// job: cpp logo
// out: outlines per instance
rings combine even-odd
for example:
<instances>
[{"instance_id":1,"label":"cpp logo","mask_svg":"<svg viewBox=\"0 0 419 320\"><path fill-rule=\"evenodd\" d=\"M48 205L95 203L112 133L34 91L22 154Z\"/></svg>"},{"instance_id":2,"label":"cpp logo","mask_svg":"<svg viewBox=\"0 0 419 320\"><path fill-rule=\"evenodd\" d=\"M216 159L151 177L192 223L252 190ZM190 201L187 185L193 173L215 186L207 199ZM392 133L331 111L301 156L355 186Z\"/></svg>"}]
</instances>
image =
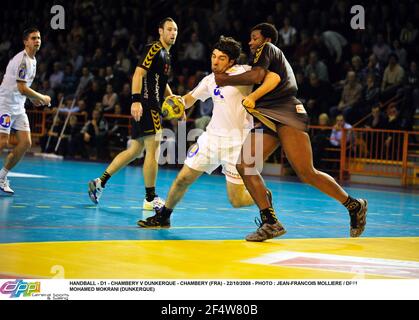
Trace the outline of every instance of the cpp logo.
<instances>
[{"instance_id":1,"label":"cpp logo","mask_svg":"<svg viewBox=\"0 0 419 320\"><path fill-rule=\"evenodd\" d=\"M22 293L24 297L26 297L32 296L33 293L39 293L40 291L40 282L25 282L22 280L16 280L14 281L9 281L4 283L0 288L0 293L5 294L10 294L10 298L18 298Z\"/></svg>"},{"instance_id":2,"label":"cpp logo","mask_svg":"<svg viewBox=\"0 0 419 320\"><path fill-rule=\"evenodd\" d=\"M8 114L4 114L0 116L0 126L7 129L8 128L11 126L11 116Z\"/></svg>"},{"instance_id":3,"label":"cpp logo","mask_svg":"<svg viewBox=\"0 0 419 320\"><path fill-rule=\"evenodd\" d=\"M221 93L221 89L220 91L218 84L214 90L214 95L216 96L220 96L223 100L224 98L224 97Z\"/></svg>"}]
</instances>

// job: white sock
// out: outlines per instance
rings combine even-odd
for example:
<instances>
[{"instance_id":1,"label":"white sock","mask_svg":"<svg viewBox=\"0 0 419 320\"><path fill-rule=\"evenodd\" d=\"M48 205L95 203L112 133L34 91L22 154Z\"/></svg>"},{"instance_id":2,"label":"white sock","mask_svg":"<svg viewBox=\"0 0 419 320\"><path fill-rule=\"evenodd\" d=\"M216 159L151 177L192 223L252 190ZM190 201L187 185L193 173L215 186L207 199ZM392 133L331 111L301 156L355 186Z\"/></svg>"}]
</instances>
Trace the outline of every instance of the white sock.
<instances>
[{"instance_id":1,"label":"white sock","mask_svg":"<svg viewBox=\"0 0 419 320\"><path fill-rule=\"evenodd\" d=\"M7 169L3 167L0 171L0 180L5 180L7 176L8 172L9 174L9 170L7 170Z\"/></svg>"}]
</instances>

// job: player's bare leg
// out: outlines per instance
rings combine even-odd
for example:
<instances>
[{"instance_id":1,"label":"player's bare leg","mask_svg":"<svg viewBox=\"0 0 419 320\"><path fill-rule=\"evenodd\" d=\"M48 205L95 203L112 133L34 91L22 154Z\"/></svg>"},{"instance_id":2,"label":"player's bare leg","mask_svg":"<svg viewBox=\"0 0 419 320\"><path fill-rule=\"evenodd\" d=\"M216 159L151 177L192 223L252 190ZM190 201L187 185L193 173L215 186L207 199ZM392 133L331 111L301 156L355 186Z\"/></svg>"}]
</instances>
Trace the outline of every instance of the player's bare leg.
<instances>
[{"instance_id":1,"label":"player's bare leg","mask_svg":"<svg viewBox=\"0 0 419 320\"><path fill-rule=\"evenodd\" d=\"M30 132L22 131L16 131L17 144L7 156L4 162L4 167L0 171L0 192L1 192L7 195L13 195L14 191L10 187L7 177L8 172L13 169L18 162L22 159L26 151L30 149L32 144ZM0 133L0 152L7 146L9 139L9 134Z\"/></svg>"},{"instance_id":2,"label":"player's bare leg","mask_svg":"<svg viewBox=\"0 0 419 320\"><path fill-rule=\"evenodd\" d=\"M288 159L294 169L301 180L317 188L324 193L335 199L344 205L349 211L351 219L351 231L350 233L352 237L357 237L361 235L365 227L366 221L367 201L362 199L357 200L350 197L334 179L326 173L316 170L313 165L312 152L310 139L307 133L288 126L283 126L278 128L278 134L281 140L281 144Z\"/></svg>"},{"instance_id":3,"label":"player's bare leg","mask_svg":"<svg viewBox=\"0 0 419 320\"><path fill-rule=\"evenodd\" d=\"M170 227L170 216L178 202L181 200L191 184L193 184L203 173L203 172L195 170L184 165L179 173L176 178L171 187L164 206L156 211L155 215L144 220L139 220L137 223L140 227L147 228L161 227L166 228Z\"/></svg>"},{"instance_id":4,"label":"player's bare leg","mask_svg":"<svg viewBox=\"0 0 419 320\"><path fill-rule=\"evenodd\" d=\"M227 194L230 202L234 208L238 208L243 207L250 206L254 204L254 201L250 194L247 190L244 184L237 184L226 181L226 184Z\"/></svg>"}]
</instances>

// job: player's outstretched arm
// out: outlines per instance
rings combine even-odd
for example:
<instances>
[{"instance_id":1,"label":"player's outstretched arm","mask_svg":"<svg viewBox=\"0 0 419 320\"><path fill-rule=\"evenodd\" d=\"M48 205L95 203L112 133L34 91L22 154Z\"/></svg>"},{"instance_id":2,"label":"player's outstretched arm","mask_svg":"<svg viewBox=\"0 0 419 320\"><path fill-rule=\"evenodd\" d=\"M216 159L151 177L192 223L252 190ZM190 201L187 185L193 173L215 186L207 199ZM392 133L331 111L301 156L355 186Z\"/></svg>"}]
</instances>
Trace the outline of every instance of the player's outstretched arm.
<instances>
[{"instance_id":1,"label":"player's outstretched arm","mask_svg":"<svg viewBox=\"0 0 419 320\"><path fill-rule=\"evenodd\" d=\"M185 109L189 109L190 107L194 105L194 103L198 100L196 99L189 93L187 94L182 97L184 101L185 105Z\"/></svg>"},{"instance_id":2,"label":"player's outstretched arm","mask_svg":"<svg viewBox=\"0 0 419 320\"><path fill-rule=\"evenodd\" d=\"M276 73L268 71L268 72L261 86L259 87L254 91L246 97L243 99L242 104L246 107L250 108L254 108L257 100L261 98L263 96L270 92L275 88L277 87L281 80L280 76Z\"/></svg>"}]
</instances>

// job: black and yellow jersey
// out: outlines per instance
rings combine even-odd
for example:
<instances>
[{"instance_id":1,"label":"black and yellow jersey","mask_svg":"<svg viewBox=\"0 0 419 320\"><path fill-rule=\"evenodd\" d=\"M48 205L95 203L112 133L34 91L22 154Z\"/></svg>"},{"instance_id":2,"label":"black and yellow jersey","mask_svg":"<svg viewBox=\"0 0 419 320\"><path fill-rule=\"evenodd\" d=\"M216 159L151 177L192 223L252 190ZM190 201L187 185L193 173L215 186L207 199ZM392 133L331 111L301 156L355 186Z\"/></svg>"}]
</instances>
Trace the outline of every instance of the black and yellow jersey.
<instances>
[{"instance_id":1,"label":"black and yellow jersey","mask_svg":"<svg viewBox=\"0 0 419 320\"><path fill-rule=\"evenodd\" d=\"M142 103L149 108L157 109L161 110L161 105L164 100L164 94L171 66L171 58L170 54L163 46L159 40L146 46L137 66L144 69L148 72L147 73L142 82Z\"/></svg>"},{"instance_id":2,"label":"black and yellow jersey","mask_svg":"<svg viewBox=\"0 0 419 320\"><path fill-rule=\"evenodd\" d=\"M295 97L297 93L298 89L294 73L289 63L281 50L270 42L266 42L256 50L255 54L251 62L252 67L262 67L262 68L276 73L280 76L281 80L277 87L272 91L265 95L257 101L256 106L267 106L274 105L281 101L285 100L291 97Z\"/></svg>"}]
</instances>

